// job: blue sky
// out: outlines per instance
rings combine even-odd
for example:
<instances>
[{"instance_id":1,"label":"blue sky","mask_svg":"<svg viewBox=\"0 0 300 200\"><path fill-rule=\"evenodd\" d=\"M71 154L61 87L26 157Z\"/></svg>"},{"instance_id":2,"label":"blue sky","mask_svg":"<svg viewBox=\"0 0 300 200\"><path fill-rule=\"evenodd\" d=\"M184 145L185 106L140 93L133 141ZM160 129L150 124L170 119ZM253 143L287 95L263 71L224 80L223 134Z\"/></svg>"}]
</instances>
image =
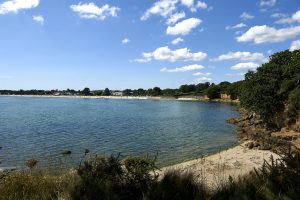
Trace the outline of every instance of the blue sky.
<instances>
[{"instance_id":1,"label":"blue sky","mask_svg":"<svg viewBox=\"0 0 300 200\"><path fill-rule=\"evenodd\" d=\"M300 48L300 0L255 0L251 1L231 0L162 0L158 1L142 0L25 0L0 0L0 89L64 89L69 88L80 89L87 87L94 89L102 89L108 86L110 89L143 88L147 89L156 86L163 88L176 88L182 84L205 82L237 81L243 79L243 74L250 69L254 70L261 64L267 61L270 54L276 52L288 49L292 50Z\"/></svg>"}]
</instances>

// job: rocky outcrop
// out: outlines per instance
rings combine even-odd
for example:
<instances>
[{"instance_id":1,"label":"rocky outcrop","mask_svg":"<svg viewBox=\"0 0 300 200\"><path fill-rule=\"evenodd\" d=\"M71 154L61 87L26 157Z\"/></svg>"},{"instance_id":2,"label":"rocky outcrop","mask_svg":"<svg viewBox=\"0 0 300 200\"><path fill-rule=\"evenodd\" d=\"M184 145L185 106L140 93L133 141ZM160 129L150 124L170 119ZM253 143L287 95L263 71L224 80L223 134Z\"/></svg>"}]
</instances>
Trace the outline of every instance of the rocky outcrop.
<instances>
[{"instance_id":1,"label":"rocky outcrop","mask_svg":"<svg viewBox=\"0 0 300 200\"><path fill-rule=\"evenodd\" d=\"M227 120L227 122L233 124L237 125L236 131L238 136L241 140L252 140L246 146L250 149L256 148L260 150L271 150L275 152L279 152L285 150L290 146L296 141L300 140L300 133L296 131L289 128L285 127L280 130L275 132L268 129L263 121L260 116L254 113L255 112L250 112L244 109L239 109L240 114L240 118L232 118Z\"/></svg>"}]
</instances>

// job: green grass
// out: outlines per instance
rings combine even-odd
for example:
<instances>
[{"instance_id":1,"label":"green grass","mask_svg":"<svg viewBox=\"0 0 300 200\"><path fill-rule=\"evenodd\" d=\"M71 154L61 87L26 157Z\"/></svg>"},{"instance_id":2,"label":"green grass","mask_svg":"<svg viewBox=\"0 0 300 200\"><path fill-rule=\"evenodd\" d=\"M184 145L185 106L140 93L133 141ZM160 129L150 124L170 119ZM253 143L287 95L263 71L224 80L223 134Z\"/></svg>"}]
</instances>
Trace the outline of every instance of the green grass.
<instances>
[{"instance_id":1,"label":"green grass","mask_svg":"<svg viewBox=\"0 0 300 200\"><path fill-rule=\"evenodd\" d=\"M21 200L66 199L95 200L99 199L104 200L133 200L137 199L148 200L163 200L167 199L178 200L198 200L205 199L218 200L237 199L248 200L252 199L273 200L285 200L300 199L300 153L288 153L280 160L274 161L269 164L267 163L260 169L255 170L247 176L234 181L230 176L227 184L222 185L213 191L208 188L191 174L174 171L167 172L164 176L159 178L156 173L155 159L147 157L138 158L132 157L122 161L118 156L103 157L97 156L86 159L76 170L70 172L58 174L45 172L34 169L20 172L0 173L0 200Z\"/></svg>"}]
</instances>

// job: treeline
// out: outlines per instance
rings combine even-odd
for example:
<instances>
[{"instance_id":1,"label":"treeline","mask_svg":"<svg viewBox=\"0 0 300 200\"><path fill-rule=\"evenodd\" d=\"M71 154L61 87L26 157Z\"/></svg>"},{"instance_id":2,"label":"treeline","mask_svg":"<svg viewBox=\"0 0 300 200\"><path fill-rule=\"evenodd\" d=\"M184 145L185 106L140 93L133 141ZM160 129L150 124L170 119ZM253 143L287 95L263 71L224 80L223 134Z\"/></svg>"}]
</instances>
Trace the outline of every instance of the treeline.
<instances>
[{"instance_id":1,"label":"treeline","mask_svg":"<svg viewBox=\"0 0 300 200\"><path fill-rule=\"evenodd\" d=\"M166 89L162 89L158 87L151 88L146 90L141 88L137 89L126 89L122 91L116 90L110 90L106 87L105 90L93 90L93 91L88 88L84 88L83 90L75 90L71 89L63 90L6 90L0 90L0 95L73 95L96 96L111 96L109 95L118 96L163 96L168 97L191 96L206 96L210 99L216 99L221 97L221 94L225 94L230 95L231 99L238 99L238 90L242 82L242 81L231 83L226 81L218 84L210 83L209 82L203 83L186 85L182 85L177 89L172 89L168 88Z\"/></svg>"}]
</instances>

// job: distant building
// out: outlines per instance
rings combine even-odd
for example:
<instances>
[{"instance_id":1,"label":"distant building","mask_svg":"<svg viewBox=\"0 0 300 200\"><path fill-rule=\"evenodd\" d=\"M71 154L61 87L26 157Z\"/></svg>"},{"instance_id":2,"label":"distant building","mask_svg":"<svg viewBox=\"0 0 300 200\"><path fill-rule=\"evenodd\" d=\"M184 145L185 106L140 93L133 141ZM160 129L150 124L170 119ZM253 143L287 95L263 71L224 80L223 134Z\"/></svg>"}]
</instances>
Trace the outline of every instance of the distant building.
<instances>
[{"instance_id":1,"label":"distant building","mask_svg":"<svg viewBox=\"0 0 300 200\"><path fill-rule=\"evenodd\" d=\"M123 92L121 91L114 91L110 94L112 94L112 96L123 96Z\"/></svg>"}]
</instances>

